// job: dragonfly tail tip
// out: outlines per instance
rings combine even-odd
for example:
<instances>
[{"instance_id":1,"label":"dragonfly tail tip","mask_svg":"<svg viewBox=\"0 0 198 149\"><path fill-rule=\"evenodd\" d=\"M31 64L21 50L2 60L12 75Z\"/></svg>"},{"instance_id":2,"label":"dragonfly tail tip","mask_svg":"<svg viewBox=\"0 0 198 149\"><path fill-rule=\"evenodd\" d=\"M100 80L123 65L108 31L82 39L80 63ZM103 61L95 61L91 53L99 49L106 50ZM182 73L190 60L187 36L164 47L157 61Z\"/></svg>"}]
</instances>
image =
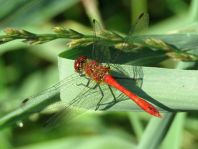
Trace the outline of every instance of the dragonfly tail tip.
<instances>
[{"instance_id":1,"label":"dragonfly tail tip","mask_svg":"<svg viewBox=\"0 0 198 149\"><path fill-rule=\"evenodd\" d=\"M162 118L161 114L157 111L157 112L154 113L154 116L159 117L157 118Z\"/></svg>"}]
</instances>

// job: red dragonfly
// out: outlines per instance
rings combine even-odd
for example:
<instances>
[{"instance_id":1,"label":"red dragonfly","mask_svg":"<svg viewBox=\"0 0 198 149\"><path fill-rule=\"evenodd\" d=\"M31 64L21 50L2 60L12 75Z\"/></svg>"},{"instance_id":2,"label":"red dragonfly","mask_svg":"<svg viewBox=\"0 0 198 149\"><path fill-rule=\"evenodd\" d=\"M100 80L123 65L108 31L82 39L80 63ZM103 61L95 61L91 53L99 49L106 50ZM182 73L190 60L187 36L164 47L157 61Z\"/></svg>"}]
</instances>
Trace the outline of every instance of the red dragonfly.
<instances>
[{"instance_id":1,"label":"red dragonfly","mask_svg":"<svg viewBox=\"0 0 198 149\"><path fill-rule=\"evenodd\" d=\"M34 98L39 97L39 96L43 98L47 96L52 96L64 88L71 88L72 85L77 86L81 85L85 86L86 89L82 90L72 101L67 104L61 113L55 114L55 117L52 118L53 120L58 118L63 113L72 107L82 108L89 109L90 107L87 99L92 100L92 107L95 107L95 111L96 110L100 109L100 106L105 104L101 104L102 100L104 100L103 95L104 97L104 94L101 87L100 88L100 84L106 84L109 88L104 90L110 90L111 93L116 104L116 98L119 98L114 96L111 87L121 92L130 99L134 101L139 107L149 114L153 116L158 117L160 118L161 116L158 110L153 105L137 95L130 90L126 88L119 83L118 82L115 77L111 75L112 66L113 67L118 67L118 65L115 65L117 66L111 64L107 65L102 64L101 62L105 61L109 61L110 58L107 56L103 56L103 54L107 55L111 55L108 47L102 47L101 44L97 44L97 40L98 36L96 34L94 40L93 48L91 52L92 54L91 59L86 56L82 56L82 55L76 58L74 62L74 67L75 71L79 74L77 77L73 78L73 76L68 77L58 83L51 88L50 88L46 90L40 94L33 97L27 98L22 102L23 105L26 104ZM94 101L95 96L95 92L98 92L95 87L99 87L102 97L98 100L100 101ZM88 81L86 85L77 82L83 78L84 80L84 78L88 79ZM89 85L90 81L95 82L96 86L94 87L90 87ZM113 56L115 61L119 54L120 53L116 53L116 56ZM139 19L141 19L143 15L140 15ZM117 68L117 70L122 70L124 69ZM115 104L109 104L111 105L109 106L113 105ZM109 103L113 103L115 102L111 102ZM108 109L108 104L107 107Z\"/></svg>"},{"instance_id":2,"label":"red dragonfly","mask_svg":"<svg viewBox=\"0 0 198 149\"><path fill-rule=\"evenodd\" d=\"M137 95L131 91L130 91L117 82L115 78L111 75L110 74L111 68L108 66L103 65L97 61L98 57L107 49L108 52L105 53L110 53L108 49L109 48L101 48L99 45L98 49L96 49L96 45L92 50L94 54L95 54L94 59L90 59L85 56L80 56L75 60L74 67L75 71L81 75L81 76L85 76L91 80L94 80L97 84L104 83L108 84L110 86L115 88L121 92L135 102L138 106L151 115L158 117L162 117L161 116L158 110L151 104ZM138 24L148 23L148 15L144 13L143 13L138 17L137 21L134 26L133 30L130 31L128 38L129 38L133 37L131 36L135 29L136 31L140 25ZM95 33L99 32L102 32L102 29L100 25L94 19L94 27ZM100 31L95 31L98 29ZM111 58L106 58L108 59L107 61ZM96 38L95 39L97 38L96 34L95 34ZM127 38L124 40L128 40ZM116 58L119 56L115 56ZM94 42L97 43L97 42L98 41ZM105 54L108 55L110 54Z\"/></svg>"},{"instance_id":3,"label":"red dragonfly","mask_svg":"<svg viewBox=\"0 0 198 149\"><path fill-rule=\"evenodd\" d=\"M89 59L85 56L79 56L75 61L74 65L75 71L81 75L84 75L93 80L97 83L106 83L111 86L117 89L127 96L132 100L141 108L148 113L152 115L157 117L161 117L160 113L159 112L155 107L145 100L141 98L135 94L131 91L130 91L117 82L110 74L110 67L106 66L103 65L94 60Z\"/></svg>"}]
</instances>

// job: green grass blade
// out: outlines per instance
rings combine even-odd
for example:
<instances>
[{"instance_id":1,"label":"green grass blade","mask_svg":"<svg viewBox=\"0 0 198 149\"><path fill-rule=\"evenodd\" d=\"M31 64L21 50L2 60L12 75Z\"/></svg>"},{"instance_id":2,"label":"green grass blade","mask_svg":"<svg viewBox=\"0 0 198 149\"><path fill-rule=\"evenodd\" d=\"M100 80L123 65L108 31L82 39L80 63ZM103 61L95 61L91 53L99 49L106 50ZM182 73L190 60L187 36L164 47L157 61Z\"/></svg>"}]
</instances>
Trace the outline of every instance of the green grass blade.
<instances>
[{"instance_id":1,"label":"green grass blade","mask_svg":"<svg viewBox=\"0 0 198 149\"><path fill-rule=\"evenodd\" d=\"M120 82L127 87L132 90L140 96L144 98L165 110L169 108L178 111L182 110L183 111L194 110L198 110L198 93L197 95L198 85L197 87L198 81L197 77L198 75L198 71L194 70L186 70L170 69L150 67L142 67L144 76L143 81L142 89L133 88L129 81ZM75 73L73 67L73 62L72 58L74 58L78 55L85 55L90 56L90 47L82 48L77 48L61 53L58 59L59 63L59 71L61 79ZM112 106L112 110L116 110L120 111L124 110L127 111L131 111L138 108L133 102L127 100L119 103L113 107ZM127 65L123 65L123 68L128 71L132 78L134 77L131 71L133 66ZM77 91L72 93L78 95ZM76 96L72 95L74 97Z\"/></svg>"},{"instance_id":2,"label":"green grass blade","mask_svg":"<svg viewBox=\"0 0 198 149\"><path fill-rule=\"evenodd\" d=\"M14 6L7 12L4 8L7 8L4 4L0 5L0 10L4 10L5 14L4 13L4 17L1 21L4 23L1 23L0 27L2 28L14 26L14 27L25 26L29 26L32 24L40 24L54 16L73 5L77 3L80 0L66 0L68 1L62 0L58 0L60 1L54 0L47 1L45 0L34 0L32 1L21 1L21 2ZM6 5L12 5L13 3L13 1L10 1L6 2ZM27 16L28 13L28 18Z\"/></svg>"},{"instance_id":3,"label":"green grass blade","mask_svg":"<svg viewBox=\"0 0 198 149\"><path fill-rule=\"evenodd\" d=\"M175 118L164 141L162 145L162 149L168 149L166 148L176 149L180 149L182 144L182 136L184 125L186 114L187 113L178 113Z\"/></svg>"},{"instance_id":4,"label":"green grass blade","mask_svg":"<svg viewBox=\"0 0 198 149\"><path fill-rule=\"evenodd\" d=\"M170 113L167 113L164 117L163 119L152 118L149 123L145 131L140 143L139 144L137 148L138 149L155 149L159 148L159 146L162 140L166 134L169 129L168 129L170 126L174 117L174 114Z\"/></svg>"},{"instance_id":5,"label":"green grass blade","mask_svg":"<svg viewBox=\"0 0 198 149\"><path fill-rule=\"evenodd\" d=\"M179 111L198 110L198 93L197 95L198 85L197 87L198 81L197 77L198 75L198 71L194 70L186 70L170 69L150 67L142 67L143 71L143 84L141 89L133 85L133 83L128 80L124 80L120 83L130 89L138 95L152 103L156 106L158 106L161 111L167 110L174 111ZM39 97L37 97L35 104L31 103L22 109L21 107L15 111L12 112L0 119L0 127L5 126L9 123L17 122L22 119L22 118L31 114L30 111L37 111L46 106L49 105L50 97L54 97L58 94L59 96L59 91L50 93L50 95ZM72 59L79 55L90 55L91 47L78 47L80 48L71 49L67 51L60 54L58 58L59 64L59 71L60 79L63 79L69 75L74 73L73 63L75 62ZM131 112L135 110L139 110L138 106L131 101L127 100L118 103L109 110L115 111L129 111ZM74 88L72 92L68 95L67 89L61 90L61 95L66 94L63 99L68 101L72 99L77 95L79 90ZM132 66L128 65L122 65L125 70L129 72L132 78L134 77L130 70L132 70ZM97 96L100 96L100 93L96 93Z\"/></svg>"},{"instance_id":6,"label":"green grass blade","mask_svg":"<svg viewBox=\"0 0 198 149\"><path fill-rule=\"evenodd\" d=\"M128 113L129 118L131 125L131 126L133 129L138 141L140 141L143 134L143 126L140 120L139 114L138 116L136 113Z\"/></svg>"},{"instance_id":7,"label":"green grass blade","mask_svg":"<svg viewBox=\"0 0 198 149\"><path fill-rule=\"evenodd\" d=\"M31 99L28 104L20 105L22 106L13 111L7 114L1 118L0 119L0 128L2 128L10 125L15 123L16 124L29 116L34 113L36 113L40 111L49 105L55 102L59 99L59 91L55 90L52 90L50 88L46 94L41 94L37 96L31 98Z\"/></svg>"},{"instance_id":8,"label":"green grass blade","mask_svg":"<svg viewBox=\"0 0 198 149\"><path fill-rule=\"evenodd\" d=\"M127 139L120 138L117 136L106 135L108 134L104 135L92 136L91 138L88 136L83 136L68 138L64 138L53 140L47 142L39 143L31 145L23 146L25 147L20 147L20 149L41 149L45 148L52 149L56 148L57 149L67 148L74 149L74 148L79 149L110 149L108 148L118 149L122 148L127 149L131 149L135 148L135 145L128 141L125 140ZM75 144L78 142L78 145Z\"/></svg>"}]
</instances>

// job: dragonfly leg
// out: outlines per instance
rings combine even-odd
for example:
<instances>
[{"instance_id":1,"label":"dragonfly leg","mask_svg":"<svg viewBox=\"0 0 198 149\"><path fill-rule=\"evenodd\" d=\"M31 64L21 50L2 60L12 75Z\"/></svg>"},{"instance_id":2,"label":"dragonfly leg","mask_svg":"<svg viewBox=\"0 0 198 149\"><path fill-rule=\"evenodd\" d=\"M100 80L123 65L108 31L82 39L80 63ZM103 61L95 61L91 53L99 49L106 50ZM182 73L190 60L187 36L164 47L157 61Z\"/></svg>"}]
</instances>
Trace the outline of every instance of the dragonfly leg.
<instances>
[{"instance_id":1,"label":"dragonfly leg","mask_svg":"<svg viewBox=\"0 0 198 149\"><path fill-rule=\"evenodd\" d=\"M102 97L101 99L98 103L97 105L99 109L99 106L104 105L105 105L105 107L99 110L106 110L110 108L114 105L120 101L117 101L117 99L114 93L113 92L112 88L108 85L110 91L113 97L113 100L110 102L102 104L100 102L102 101ZM118 99L121 94L122 96L122 92L118 97Z\"/></svg>"},{"instance_id":2,"label":"dragonfly leg","mask_svg":"<svg viewBox=\"0 0 198 149\"><path fill-rule=\"evenodd\" d=\"M110 91L113 97L113 102L116 102L116 98L111 87L108 85Z\"/></svg>"},{"instance_id":3,"label":"dragonfly leg","mask_svg":"<svg viewBox=\"0 0 198 149\"><path fill-rule=\"evenodd\" d=\"M85 77L86 80L87 78L87 83L85 84L81 83L75 85L80 86L88 87L89 89L89 85L91 81L89 78Z\"/></svg>"},{"instance_id":4,"label":"dragonfly leg","mask_svg":"<svg viewBox=\"0 0 198 149\"><path fill-rule=\"evenodd\" d=\"M112 88L108 85L110 91L113 97L113 101L112 101L108 103L100 104L101 105L106 105L113 104L117 103L117 99L114 93L113 92Z\"/></svg>"},{"instance_id":5,"label":"dragonfly leg","mask_svg":"<svg viewBox=\"0 0 198 149\"><path fill-rule=\"evenodd\" d=\"M95 110L98 110L101 105L106 105L110 107L109 105L111 105L111 106L115 104L117 102L116 97L113 92L112 88L108 85L110 91L113 97L113 101L112 101L108 103L101 104L102 99L104 98L104 94L99 84L97 84L96 88L98 85L99 89L99 90L102 96L101 97L99 101L96 106Z\"/></svg>"},{"instance_id":6,"label":"dragonfly leg","mask_svg":"<svg viewBox=\"0 0 198 149\"><path fill-rule=\"evenodd\" d=\"M99 84L97 84L97 85L102 96L101 97L99 101L96 106L95 111L98 110L101 104L101 102L104 96L104 94Z\"/></svg>"},{"instance_id":7,"label":"dragonfly leg","mask_svg":"<svg viewBox=\"0 0 198 149\"><path fill-rule=\"evenodd\" d=\"M97 83L92 87L89 86L91 81L93 81L89 78L88 78L84 75L79 75L82 77L83 76L86 80L87 78L87 83L86 84L80 83L75 85L79 86L83 86L86 87L90 89L97 89L95 88L99 85Z\"/></svg>"}]
</instances>

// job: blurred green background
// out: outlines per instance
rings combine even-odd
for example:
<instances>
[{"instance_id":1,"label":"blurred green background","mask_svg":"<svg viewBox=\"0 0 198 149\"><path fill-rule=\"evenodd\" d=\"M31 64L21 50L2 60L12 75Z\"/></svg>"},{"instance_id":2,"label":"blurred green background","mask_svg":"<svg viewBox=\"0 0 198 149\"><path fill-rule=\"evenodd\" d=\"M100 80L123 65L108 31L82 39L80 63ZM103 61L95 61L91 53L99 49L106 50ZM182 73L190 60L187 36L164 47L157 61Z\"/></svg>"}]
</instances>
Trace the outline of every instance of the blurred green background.
<instances>
[{"instance_id":1,"label":"blurred green background","mask_svg":"<svg viewBox=\"0 0 198 149\"><path fill-rule=\"evenodd\" d=\"M131 26L135 21L141 12L148 12L150 17L148 33L161 34L172 32L184 32L187 30L196 30L198 18L198 2L195 0L124 0L117 1L113 0L51 0L0 0L0 24L1 34L3 34L3 29L10 27L26 30L37 33L51 33L54 26L63 26L66 28L71 28L83 33L92 30L91 23L92 18L97 19L105 28L127 34ZM145 148L142 140L149 118L145 113L102 113L92 113L84 115L66 125L61 125L55 129L47 132L42 123L47 119L44 115L39 118L35 115L28 120L24 122L24 126L21 128L16 125L4 129L0 131L0 149L22 148L26 149L51 148L77 148L82 149L135 148L139 142L143 145L138 148ZM0 50L0 116L11 110L19 105L22 99L40 91L50 86L58 81L57 55L62 51L67 49L65 40L61 39L40 45L29 45L19 41L15 41L1 45ZM169 148L174 149L194 149L198 148L198 120L196 116L197 112L189 112L188 116L184 113L173 115L168 115L167 118L172 119L170 127L163 128L164 123L159 124L163 127L158 127L157 131L163 131L167 132L162 144L158 141L161 148L165 149ZM149 141L157 140L160 140L157 135L152 136L150 132L150 137L147 148L153 148L149 144ZM177 67L177 63L169 63L170 67ZM160 123L160 119L159 121L155 123Z\"/></svg>"}]
</instances>

